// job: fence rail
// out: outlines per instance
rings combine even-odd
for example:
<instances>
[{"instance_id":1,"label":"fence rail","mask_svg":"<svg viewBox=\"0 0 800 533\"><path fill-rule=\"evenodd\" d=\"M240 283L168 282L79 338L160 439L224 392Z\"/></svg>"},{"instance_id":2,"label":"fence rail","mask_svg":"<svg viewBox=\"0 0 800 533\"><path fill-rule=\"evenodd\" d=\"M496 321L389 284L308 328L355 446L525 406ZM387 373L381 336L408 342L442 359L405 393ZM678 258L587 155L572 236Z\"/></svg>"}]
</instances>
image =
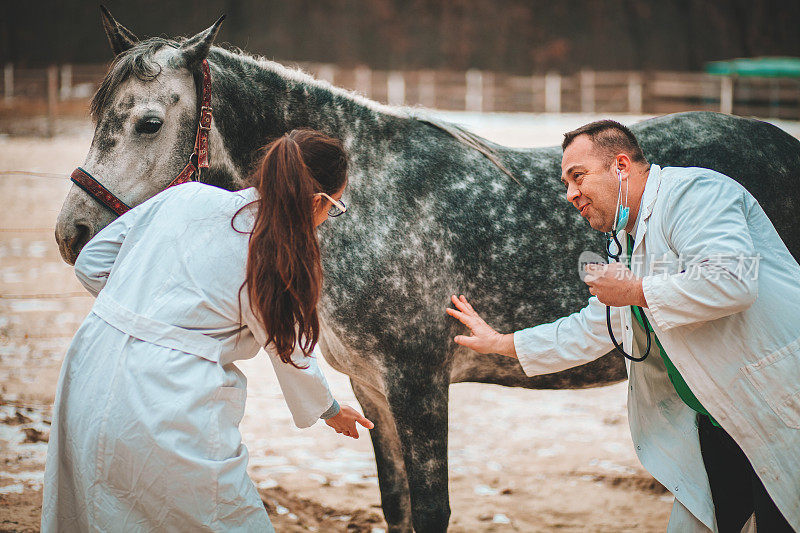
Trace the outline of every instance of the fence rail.
<instances>
[{"instance_id":1,"label":"fence rail","mask_svg":"<svg viewBox=\"0 0 800 533\"><path fill-rule=\"evenodd\" d=\"M371 70L364 66L348 68L330 64L304 63L298 65L317 77L384 103L452 110L483 112L562 112L658 114L691 110L707 110L769 118L800 120L800 79L780 78L730 77L691 72L582 71L568 76L557 73L526 76L476 70L461 71L437 70L391 71ZM62 65L39 69L19 69L8 63L3 69L1 109L13 111L17 102L34 100L47 101L48 115L56 115L65 101L89 99L106 72L107 65Z\"/></svg>"}]
</instances>

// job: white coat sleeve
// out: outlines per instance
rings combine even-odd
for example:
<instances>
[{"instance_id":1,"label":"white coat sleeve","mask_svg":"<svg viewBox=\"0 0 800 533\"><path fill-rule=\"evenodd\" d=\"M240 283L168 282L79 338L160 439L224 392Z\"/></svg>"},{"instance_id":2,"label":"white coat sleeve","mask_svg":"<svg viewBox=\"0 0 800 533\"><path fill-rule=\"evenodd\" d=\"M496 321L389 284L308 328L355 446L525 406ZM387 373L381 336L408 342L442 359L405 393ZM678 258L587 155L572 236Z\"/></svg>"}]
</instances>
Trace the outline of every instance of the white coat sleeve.
<instances>
[{"instance_id":1,"label":"white coat sleeve","mask_svg":"<svg viewBox=\"0 0 800 533\"><path fill-rule=\"evenodd\" d=\"M681 273L649 275L642 279L643 291L650 311L658 327L663 331L676 327L713 320L745 310L757 297L757 276L752 275L751 267L756 266L758 261L746 219L745 190L729 179L716 175L707 174L683 180L670 191L665 216L666 238L685 269Z\"/></svg>"},{"instance_id":2,"label":"white coat sleeve","mask_svg":"<svg viewBox=\"0 0 800 533\"><path fill-rule=\"evenodd\" d=\"M84 245L75 262L74 269L77 278L90 293L96 297L105 285L126 236L142 210L135 207L113 221L100 231L88 242Z\"/></svg>"},{"instance_id":3,"label":"white coat sleeve","mask_svg":"<svg viewBox=\"0 0 800 533\"><path fill-rule=\"evenodd\" d=\"M105 286L124 241L131 229L138 224L147 223L150 214L155 213L154 209L168 199L184 191L176 187L171 187L146 200L128 211L114 220L94 236L82 249L74 265L75 273L78 279L92 295L97 296Z\"/></svg>"},{"instance_id":4,"label":"white coat sleeve","mask_svg":"<svg viewBox=\"0 0 800 533\"><path fill-rule=\"evenodd\" d=\"M514 344L518 359L526 375L531 376L556 372L584 364L599 358L614 348L608 333L606 315L606 306L592 295L586 306L580 311L552 322L514 332ZM618 308L611 308L611 324L618 342L622 343L622 334L620 330L620 313Z\"/></svg>"},{"instance_id":5,"label":"white coat sleeve","mask_svg":"<svg viewBox=\"0 0 800 533\"><path fill-rule=\"evenodd\" d=\"M272 364L285 400L289 408L296 426L300 428L311 427L323 414L327 414L334 405L334 400L325 377L318 365L316 357L306 357L297 346L293 352L291 358L297 365L306 368L297 368L281 361L272 344L263 349L268 355ZM266 343L266 336L263 326L253 315L243 291L242 304L244 321L253 334L260 346L264 347Z\"/></svg>"}]
</instances>

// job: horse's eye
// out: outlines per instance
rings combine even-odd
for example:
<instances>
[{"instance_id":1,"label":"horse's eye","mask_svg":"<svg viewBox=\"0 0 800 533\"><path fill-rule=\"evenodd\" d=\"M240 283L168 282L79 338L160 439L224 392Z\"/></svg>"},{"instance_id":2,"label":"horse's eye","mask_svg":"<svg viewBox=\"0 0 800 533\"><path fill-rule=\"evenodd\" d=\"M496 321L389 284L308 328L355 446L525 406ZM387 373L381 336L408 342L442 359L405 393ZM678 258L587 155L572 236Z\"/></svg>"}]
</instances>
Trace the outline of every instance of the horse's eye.
<instances>
[{"instance_id":1,"label":"horse's eye","mask_svg":"<svg viewBox=\"0 0 800 533\"><path fill-rule=\"evenodd\" d=\"M162 126L163 122L160 118L151 117L140 121L137 123L135 128L137 133L144 134L152 134L157 133Z\"/></svg>"}]
</instances>

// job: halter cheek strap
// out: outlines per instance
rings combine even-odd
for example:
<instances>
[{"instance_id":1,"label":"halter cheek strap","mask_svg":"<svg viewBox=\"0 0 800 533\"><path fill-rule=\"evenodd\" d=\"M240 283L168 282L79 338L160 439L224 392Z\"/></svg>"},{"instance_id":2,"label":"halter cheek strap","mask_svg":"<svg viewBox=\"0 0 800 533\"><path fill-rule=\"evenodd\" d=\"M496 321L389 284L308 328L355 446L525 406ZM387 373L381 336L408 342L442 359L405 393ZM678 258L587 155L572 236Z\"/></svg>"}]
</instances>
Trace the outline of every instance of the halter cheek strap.
<instances>
[{"instance_id":1,"label":"halter cheek strap","mask_svg":"<svg viewBox=\"0 0 800 533\"><path fill-rule=\"evenodd\" d=\"M209 63L205 59L202 63L202 94L200 104L200 112L194 149L186 164L180 172L164 189L190 181L199 181L201 170L209 167L209 144L208 137L213 117L211 102L211 77ZM79 166L72 173L70 179L74 183L102 205L120 216L132 208L110 191L88 172Z\"/></svg>"},{"instance_id":2,"label":"halter cheek strap","mask_svg":"<svg viewBox=\"0 0 800 533\"><path fill-rule=\"evenodd\" d=\"M176 177L166 188L192 181L193 176L196 176L194 181L198 181L201 169L209 168L209 153L208 149L209 145L208 136L211 126L213 116L211 104L211 82L210 69L207 61L205 59L202 64L203 76L203 82L199 121L194 150L190 156L186 165Z\"/></svg>"}]
</instances>

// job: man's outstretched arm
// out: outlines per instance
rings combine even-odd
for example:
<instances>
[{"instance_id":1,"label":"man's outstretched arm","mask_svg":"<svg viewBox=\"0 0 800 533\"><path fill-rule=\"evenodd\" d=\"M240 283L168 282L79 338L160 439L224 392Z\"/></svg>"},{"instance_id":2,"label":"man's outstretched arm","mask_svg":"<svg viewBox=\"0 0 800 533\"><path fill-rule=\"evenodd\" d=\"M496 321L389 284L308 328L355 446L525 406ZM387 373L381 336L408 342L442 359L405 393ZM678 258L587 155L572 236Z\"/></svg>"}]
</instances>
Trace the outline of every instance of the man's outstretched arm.
<instances>
[{"instance_id":1,"label":"man's outstretched arm","mask_svg":"<svg viewBox=\"0 0 800 533\"><path fill-rule=\"evenodd\" d=\"M518 359L525 373L530 376L556 372L591 362L609 352L613 347L607 331L605 306L595 297L590 298L587 306L580 311L552 322L506 334L499 333L486 323L462 294L459 298L451 296L456 309L448 308L447 313L464 323L471 331L471 336L461 335L455 337L454 341L480 353L496 353ZM618 310L611 309L612 329L621 337L621 330Z\"/></svg>"}]
</instances>

